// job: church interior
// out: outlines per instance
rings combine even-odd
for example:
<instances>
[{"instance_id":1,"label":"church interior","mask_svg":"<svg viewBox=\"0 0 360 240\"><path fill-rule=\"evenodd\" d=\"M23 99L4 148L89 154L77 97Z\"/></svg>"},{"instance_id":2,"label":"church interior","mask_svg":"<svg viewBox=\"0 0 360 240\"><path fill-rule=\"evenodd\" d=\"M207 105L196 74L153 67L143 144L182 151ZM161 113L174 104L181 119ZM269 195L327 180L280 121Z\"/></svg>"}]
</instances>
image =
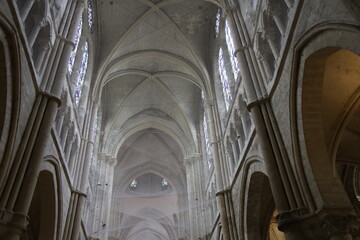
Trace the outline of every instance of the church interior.
<instances>
[{"instance_id":1,"label":"church interior","mask_svg":"<svg viewBox=\"0 0 360 240\"><path fill-rule=\"evenodd\" d=\"M360 240L360 2L356 0L2 0L0 7L0 240Z\"/></svg>"}]
</instances>

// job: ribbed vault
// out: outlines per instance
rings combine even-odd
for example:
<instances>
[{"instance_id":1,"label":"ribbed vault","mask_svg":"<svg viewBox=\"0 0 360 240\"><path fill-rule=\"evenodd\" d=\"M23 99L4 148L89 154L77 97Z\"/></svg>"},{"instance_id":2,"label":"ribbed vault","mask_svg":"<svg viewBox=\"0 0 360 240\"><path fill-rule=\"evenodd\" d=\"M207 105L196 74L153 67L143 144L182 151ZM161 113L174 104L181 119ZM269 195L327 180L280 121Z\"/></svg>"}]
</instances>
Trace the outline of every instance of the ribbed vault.
<instances>
[{"instance_id":1,"label":"ribbed vault","mask_svg":"<svg viewBox=\"0 0 360 240\"><path fill-rule=\"evenodd\" d=\"M116 160L113 179L110 229L109 236L115 239L176 239L180 236L186 236L188 231L188 202L185 160L201 152L199 142L199 122L202 117L202 108L201 91L211 98L209 90L209 56L211 28L217 8L220 4L216 1L154 0L104 0L98 2L99 56L97 60L96 81L93 97L99 99L100 135L100 151ZM164 179L169 185L169 190L160 195L149 192L133 192L128 189L134 181L142 179L152 174L159 179Z\"/></svg>"}]
</instances>

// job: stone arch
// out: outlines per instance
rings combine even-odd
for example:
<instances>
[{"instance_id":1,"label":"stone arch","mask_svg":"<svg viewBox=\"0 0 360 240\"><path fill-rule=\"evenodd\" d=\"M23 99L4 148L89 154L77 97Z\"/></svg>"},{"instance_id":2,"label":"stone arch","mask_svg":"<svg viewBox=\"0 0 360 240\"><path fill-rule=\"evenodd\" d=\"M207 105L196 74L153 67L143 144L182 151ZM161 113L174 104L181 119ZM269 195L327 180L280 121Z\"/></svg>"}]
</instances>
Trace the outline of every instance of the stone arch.
<instances>
[{"instance_id":1,"label":"stone arch","mask_svg":"<svg viewBox=\"0 0 360 240\"><path fill-rule=\"evenodd\" d=\"M46 58L48 54L52 44L54 42L54 38L53 40L55 34L52 33L53 29L52 22L50 18L47 18L38 33L32 47L32 56L35 66L34 66L39 75L41 74L45 64L46 64Z\"/></svg>"},{"instance_id":2,"label":"stone arch","mask_svg":"<svg viewBox=\"0 0 360 240\"><path fill-rule=\"evenodd\" d=\"M21 83L19 57L19 52L15 49L20 49L18 45L18 40L10 24L0 16L0 196L4 186L5 180L9 174L12 163L15 142L18 126L21 95Z\"/></svg>"},{"instance_id":3,"label":"stone arch","mask_svg":"<svg viewBox=\"0 0 360 240\"><path fill-rule=\"evenodd\" d=\"M245 195L244 193L243 221L243 225L242 227L244 231L245 239L251 240L254 239L266 239L270 217L275 206L275 205L271 191L269 180L265 172L263 163L253 158L247 160L245 168L247 170L243 180L246 182L244 187Z\"/></svg>"},{"instance_id":4,"label":"stone arch","mask_svg":"<svg viewBox=\"0 0 360 240\"><path fill-rule=\"evenodd\" d=\"M111 79L112 75L118 71L117 68L128 62L141 58L157 58L166 60L180 66L184 67L192 73L191 80L199 81L194 84L203 90L206 97L206 99L210 99L214 96L211 90L211 84L209 75L206 70L204 66L198 66L186 59L168 52L156 50L152 49L153 50L147 50L137 51L117 58L107 63L107 65L98 76L94 84L94 88L92 90L92 94L94 98L100 98L101 96L102 89L107 82ZM183 79L187 81L189 79Z\"/></svg>"},{"instance_id":5,"label":"stone arch","mask_svg":"<svg viewBox=\"0 0 360 240\"><path fill-rule=\"evenodd\" d=\"M115 196L124 192L131 182L133 180L145 174L152 173L167 179L174 188L174 193L175 191L178 195L180 201L178 206L182 208L186 206L187 202L182 193L186 190L186 183L185 176L180 175L177 171L173 169L169 169L167 166L153 162L148 162L150 163L143 164L141 168L137 167L132 167L134 168L129 169L127 174L117 185L113 187L113 193ZM171 176L175 176L172 180Z\"/></svg>"},{"instance_id":6,"label":"stone arch","mask_svg":"<svg viewBox=\"0 0 360 240\"><path fill-rule=\"evenodd\" d=\"M247 191L247 201L246 212L247 212L245 221L246 221L247 240L258 239L266 239L269 219L272 213L271 209L274 209L274 201L271 193L269 179L264 173L256 171L251 174L248 179L249 183Z\"/></svg>"},{"instance_id":7,"label":"stone arch","mask_svg":"<svg viewBox=\"0 0 360 240\"><path fill-rule=\"evenodd\" d=\"M266 34L264 29L260 29L257 33L255 37L254 44L255 42L255 49L257 57L263 66L266 74L267 80L269 81L272 79L275 68L274 65L276 59L272 52L269 44L267 40Z\"/></svg>"},{"instance_id":8,"label":"stone arch","mask_svg":"<svg viewBox=\"0 0 360 240\"><path fill-rule=\"evenodd\" d=\"M121 145L131 136L139 131L150 128L154 128L164 132L173 138L177 142L180 147L185 158L189 157L197 150L193 149L196 148L195 143L189 139L186 135L173 121L165 120L159 117L155 116L154 117L146 119L145 118L141 119L135 119L127 126L123 129L121 134L117 134L116 138L112 140L114 144L112 147L110 142L106 150L109 150L114 157L119 150ZM137 114L140 116L143 114Z\"/></svg>"},{"instance_id":9,"label":"stone arch","mask_svg":"<svg viewBox=\"0 0 360 240\"><path fill-rule=\"evenodd\" d=\"M127 231L132 234L129 225L134 226L138 223L130 223L125 219L132 216L138 216L139 207L132 204L136 201L142 208L146 207L156 209L162 212L171 219L171 223L176 229L176 233L181 234L185 231L182 228L188 218L187 212L181 210L187 208L188 201L186 193L187 189L185 172L182 166L183 155L176 156L172 151L182 151L177 141L165 132L158 133L158 129L141 128L150 131L145 133L139 132L141 129L137 129L131 134L124 136L126 139L121 145L127 146L123 149L121 148L117 154L118 163L114 168L114 177L112 191L110 226L118 226L109 235L114 239L129 239ZM142 141L143 137L150 133L151 138L147 139L156 142L151 147L159 145L159 149L152 155L147 148L140 150L146 152L145 156L130 149L136 149L137 143ZM149 176L156 177L156 180L165 179L168 183L168 188L165 190L159 189L161 181L156 181L157 186L146 184L150 182ZM149 225L149 229L158 229L158 223L152 221ZM137 181L137 187L131 188L130 186L134 179ZM165 134L167 138L160 137L159 134ZM159 159L166 155L166 161ZM153 156L147 159L146 155ZM127 163L134 163L133 165L125 164ZM166 138L168 142L163 142ZM163 238L153 238L157 240ZM169 138L172 138L171 143ZM158 139L158 144L155 140ZM169 237L164 238L169 240ZM177 239L172 237L170 239Z\"/></svg>"},{"instance_id":10,"label":"stone arch","mask_svg":"<svg viewBox=\"0 0 360 240\"><path fill-rule=\"evenodd\" d=\"M61 195L58 177L59 177L56 161L52 157L48 157L45 161L42 162L35 190L33 196L28 214L29 218L28 233L29 234L26 239L37 239L42 240L59 239L61 230L59 213L61 208L59 203L59 199Z\"/></svg>"},{"instance_id":11,"label":"stone arch","mask_svg":"<svg viewBox=\"0 0 360 240\"><path fill-rule=\"evenodd\" d=\"M170 176L175 174L175 171L173 171L169 169L164 166L153 163L143 164L143 169L135 169L137 168L130 169L130 173L123 179L116 190L116 192L121 192L125 190L127 186L131 183L132 180L149 173L152 173L164 178L169 178ZM169 180L170 182L175 188L178 192L184 191L185 185L185 183L176 179L174 180Z\"/></svg>"},{"instance_id":12,"label":"stone arch","mask_svg":"<svg viewBox=\"0 0 360 240\"><path fill-rule=\"evenodd\" d=\"M358 95L359 76L350 80L343 75L339 74L341 68L345 68L347 57L359 55L360 49L357 45L359 31L349 25L342 25L333 23L316 26L303 35L296 46L295 62L298 67L294 69L294 75L292 85L292 114L291 118L293 126L292 136L294 141L295 159L302 188L310 211L314 211L334 207L342 208L342 214L354 214L353 210L343 185L336 171L335 162L337 150L337 144L340 140L342 135L342 129L347 120L358 104L356 100ZM332 64L336 66L331 74L328 67ZM335 87L340 90L330 93L329 89ZM339 81L331 80L333 73ZM342 61L335 58L339 57Z\"/></svg>"},{"instance_id":13,"label":"stone arch","mask_svg":"<svg viewBox=\"0 0 360 240\"><path fill-rule=\"evenodd\" d=\"M21 12L23 16L23 20L25 24L25 31L27 36L29 36L35 24L40 21L46 16L46 9L45 7L46 1L41 0L43 1L36 0L38 1L34 1L32 5L28 6L28 4L23 4L25 5L21 7L20 12ZM22 2L22 1L18 1L18 2ZM23 1L23 2L27 2L25 1ZM35 21L38 20L40 20L39 21Z\"/></svg>"},{"instance_id":14,"label":"stone arch","mask_svg":"<svg viewBox=\"0 0 360 240\"><path fill-rule=\"evenodd\" d=\"M314 173L316 181L322 183L321 190L321 194L325 205L348 205L346 198L336 173L335 162L337 147L341 141L341 137L351 116L359 106L360 72L355 75L348 73L349 78L343 73L339 73L343 67L347 71L353 71L360 67L360 57L346 50L337 48L325 48L314 53L306 60L304 68L303 86L302 93L302 115L304 131L304 135L310 164ZM337 88L336 94L334 94L333 87ZM350 58L354 63L347 62ZM352 128L352 131L357 131L357 129ZM354 151L354 148L347 150ZM352 66L356 64L359 66Z\"/></svg>"},{"instance_id":15,"label":"stone arch","mask_svg":"<svg viewBox=\"0 0 360 240\"><path fill-rule=\"evenodd\" d=\"M241 188L240 192L242 193L239 198L239 203L240 211L238 219L240 238L248 240L269 239L273 240L278 238L272 238L271 234L275 230L278 235L283 237L283 234L277 230L277 221L275 221L276 211L275 204L271 190L269 181L263 161L260 156L251 156L244 160L244 164L242 169Z\"/></svg>"},{"instance_id":16,"label":"stone arch","mask_svg":"<svg viewBox=\"0 0 360 240\"><path fill-rule=\"evenodd\" d=\"M262 23L264 27L266 41L269 43L269 46L276 62L279 58L279 56L281 45L282 35L281 31L277 28L273 15L276 10L272 9L277 7L270 5L269 4L265 10L264 10L262 18Z\"/></svg>"},{"instance_id":17,"label":"stone arch","mask_svg":"<svg viewBox=\"0 0 360 240\"><path fill-rule=\"evenodd\" d=\"M136 215L144 216L148 217L146 219L135 217L137 216L131 216L127 219L125 221L127 222L126 226L133 226L123 231L122 230L121 237L118 239L133 239L135 240L140 238L137 237L137 231L131 233L131 230L137 226L135 225L141 224L141 222L145 221L148 219L156 220L163 228L166 232L168 236L164 236L164 234L159 231L155 231L152 229L145 229L147 230L151 230L151 232L161 239L168 239L173 240L177 239L177 235L176 230L173 224L169 218L159 211L155 209L149 208L145 208L140 210L139 210Z\"/></svg>"}]
</instances>

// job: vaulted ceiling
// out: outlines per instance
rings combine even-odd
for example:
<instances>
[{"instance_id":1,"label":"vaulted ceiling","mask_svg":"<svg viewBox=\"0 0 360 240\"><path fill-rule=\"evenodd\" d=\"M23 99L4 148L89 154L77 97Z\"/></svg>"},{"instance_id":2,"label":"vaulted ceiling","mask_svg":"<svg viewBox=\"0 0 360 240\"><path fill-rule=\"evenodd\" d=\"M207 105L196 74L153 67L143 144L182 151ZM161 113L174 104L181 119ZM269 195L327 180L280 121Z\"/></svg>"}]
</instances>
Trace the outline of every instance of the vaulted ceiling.
<instances>
[{"instance_id":1,"label":"vaulted ceiling","mask_svg":"<svg viewBox=\"0 0 360 240\"><path fill-rule=\"evenodd\" d=\"M210 47L214 32L214 17L219 4L216 0L99 0L97 4L98 40L98 55L95 71L97 77L94 96L100 99L101 133L101 147L100 151L117 158L118 163L115 168L113 194L116 198L113 202L132 205L125 211L120 207L112 205L128 217L135 224L126 223L114 217L113 224L130 226L127 239L137 239L145 234L147 239L157 239L166 233L172 236L169 229L159 227L162 223L149 218L144 212L153 211L158 212L162 219L169 218L168 224L176 226L179 208L186 208L186 170L183 160L200 152L199 125L202 110L201 90L207 91L211 74ZM126 196L126 199L119 200L133 179L149 173L155 174L169 181L172 189L172 195L159 197L155 205L145 196ZM160 211L166 205L168 210ZM179 194L173 200L174 193ZM172 203L172 208L165 204ZM139 206L133 206L136 201Z\"/></svg>"},{"instance_id":2,"label":"vaulted ceiling","mask_svg":"<svg viewBox=\"0 0 360 240\"><path fill-rule=\"evenodd\" d=\"M147 125L161 129L174 137L184 151L184 155L188 156L198 151L197 127L201 89L205 89L209 78L209 45L212 32L210 27L216 10L216 5L208 1L172 0L161 1L157 0L104 0L98 2L99 41L100 45L98 50L97 71L98 75L96 93L101 94L104 150L115 156L119 147L119 143L133 130Z\"/></svg>"}]
</instances>

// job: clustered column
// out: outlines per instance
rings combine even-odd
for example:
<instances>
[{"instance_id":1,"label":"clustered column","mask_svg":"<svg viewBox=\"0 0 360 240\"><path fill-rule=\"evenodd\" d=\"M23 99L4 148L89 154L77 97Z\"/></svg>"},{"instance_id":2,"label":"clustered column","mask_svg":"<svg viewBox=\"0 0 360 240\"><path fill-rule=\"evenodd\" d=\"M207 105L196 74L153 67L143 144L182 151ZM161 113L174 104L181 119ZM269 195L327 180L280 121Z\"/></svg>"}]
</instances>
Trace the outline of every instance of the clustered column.
<instances>
[{"instance_id":1,"label":"clustered column","mask_svg":"<svg viewBox=\"0 0 360 240\"><path fill-rule=\"evenodd\" d=\"M232 30L235 48L238 49L235 53L240 65L243 82L248 99L248 108L251 113L260 146L264 159L275 203L279 214L277 218L279 223L279 228L287 233L287 239L299 240L304 238L311 239L314 233L305 230L311 225L317 231L323 232L320 234L316 233L317 236L324 235L328 239L351 239L345 229L348 222L345 216L321 216L321 223L313 217L315 213L309 213L314 210L314 206L310 202L305 203L302 196L299 188L299 184L295 178L295 173L291 166L290 160L284 146L280 131L275 120L275 116L264 86L264 79L262 79L257 61L253 50L250 46L250 41L241 12L238 8L229 11L228 17L229 25ZM228 10L230 9L228 0L226 2ZM290 227L296 225L295 229Z\"/></svg>"},{"instance_id":2,"label":"clustered column","mask_svg":"<svg viewBox=\"0 0 360 240\"><path fill-rule=\"evenodd\" d=\"M61 103L59 98L63 84L65 83L65 77L67 70L67 64L73 45L62 39L68 39L73 40L75 37L76 27L82 15L83 9L83 1L69 1L65 10L64 19L69 20L64 22L71 22L70 25L64 24L59 27L60 38L56 39L51 52L51 56L47 64L48 72L43 75L42 81L43 85L39 86L36 99L32 107L32 111L21 142L13 162L5 179L4 187L1 191L0 207L1 211L0 218L0 239L7 239L11 240L20 239L22 234L26 229L28 224L27 215L35 188L40 166L50 133L56 114L58 107ZM29 9L32 5L34 1L28 1Z\"/></svg>"},{"instance_id":3,"label":"clustered column","mask_svg":"<svg viewBox=\"0 0 360 240\"><path fill-rule=\"evenodd\" d=\"M216 133L215 124L215 112L216 110L214 105L214 101L208 98L205 102L205 108L207 116L209 129L209 133L211 144L212 155L214 160L215 173L216 181L216 188L219 193L217 195L217 203L219 208L220 214L220 218L222 226L222 230L223 236L225 240L232 239L231 236L230 224L229 224L227 211L228 206L223 193L224 185L224 181L220 159L220 149L219 142L220 144L219 138Z\"/></svg>"}]
</instances>

